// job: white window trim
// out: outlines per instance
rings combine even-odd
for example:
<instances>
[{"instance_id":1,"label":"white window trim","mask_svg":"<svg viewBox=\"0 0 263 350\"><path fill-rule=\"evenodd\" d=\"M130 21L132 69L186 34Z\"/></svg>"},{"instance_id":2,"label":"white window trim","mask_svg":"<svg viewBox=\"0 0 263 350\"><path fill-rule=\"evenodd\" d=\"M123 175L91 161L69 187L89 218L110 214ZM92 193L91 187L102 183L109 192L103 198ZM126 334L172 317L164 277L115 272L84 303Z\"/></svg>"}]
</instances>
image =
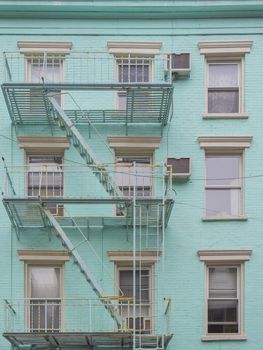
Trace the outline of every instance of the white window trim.
<instances>
[{"instance_id":1,"label":"white window trim","mask_svg":"<svg viewBox=\"0 0 263 350\"><path fill-rule=\"evenodd\" d=\"M244 263L249 260L252 253L252 250L199 250L198 253L200 261L204 261L205 265L205 320L204 324L205 336L201 337L202 341L235 340L246 340L247 338L244 334L244 269ZM224 333L226 334L207 334L207 317L208 307L207 303L208 297L208 268L213 266L239 266L240 270L240 297L239 314L239 334Z\"/></svg>"},{"instance_id":2,"label":"white window trim","mask_svg":"<svg viewBox=\"0 0 263 350\"><path fill-rule=\"evenodd\" d=\"M206 152L205 156L207 157L215 155L223 155L221 156L228 155L235 155L235 154L240 156L240 167L239 171L240 177L240 185L207 185L206 180L205 181L205 198L206 196L206 191L210 189L219 189L217 190L223 189L221 190L227 189L231 190L232 189L239 189L240 191L240 200L239 204L240 208L239 214L238 216L226 215L227 216L221 215L207 215L205 210L205 213L203 219L205 221L229 220L227 219L236 220L243 220L247 219L244 212L244 183L243 178L244 170L243 172L244 166L244 153L242 149L241 151L237 152L225 153L221 151L221 152L216 153ZM206 198L205 200L205 207L206 209Z\"/></svg>"},{"instance_id":3,"label":"white window trim","mask_svg":"<svg viewBox=\"0 0 263 350\"><path fill-rule=\"evenodd\" d=\"M30 298L30 291L28 275L29 273L29 268L32 266L48 266L58 268L60 269L60 299L63 300L64 296L64 265L67 260L68 262L70 258L67 251L59 250L49 250L27 249L21 249L17 250L19 260L24 261L24 294L26 298ZM64 317L63 302L61 305L61 322L60 327L63 331L64 323L63 325ZM30 328L29 321L29 317L27 312L26 315L26 324L28 328Z\"/></svg>"},{"instance_id":4,"label":"white window trim","mask_svg":"<svg viewBox=\"0 0 263 350\"><path fill-rule=\"evenodd\" d=\"M248 114L244 110L244 58L236 59L210 59L206 58L205 77L205 112L203 115L204 118L209 119L209 118L214 119L227 119L231 118L238 119L248 118ZM226 112L214 113L208 112L208 102L209 80L209 64L226 64L228 63L234 63L238 65L238 78L239 82L238 86L239 90L239 111L236 113L224 113Z\"/></svg>"},{"instance_id":5,"label":"white window trim","mask_svg":"<svg viewBox=\"0 0 263 350\"><path fill-rule=\"evenodd\" d=\"M200 42L198 43L198 47L200 51L200 54L205 55L206 64L205 75L205 112L203 115L203 119L243 119L248 118L248 114L245 113L244 94L244 57L246 53L250 53L253 41L244 41L222 41ZM239 62L240 66L239 73L240 82L239 101L239 113L208 113L208 64L212 62L224 63Z\"/></svg>"},{"instance_id":6,"label":"white window trim","mask_svg":"<svg viewBox=\"0 0 263 350\"><path fill-rule=\"evenodd\" d=\"M140 266L136 266L136 270L140 269L149 271L149 318L151 322L151 326L150 329L153 330L155 326L154 314L155 310L154 306L155 294L154 292L155 288L154 286L156 282L154 279L155 273L155 269L154 262L156 262L157 261L158 257L147 256L153 258L152 260L147 260L143 260L143 253L142 256L140 260ZM119 272L122 271L128 270L133 272L132 259L127 260L127 256L129 259L129 256L126 252L126 259L124 260L115 260L115 294L119 296ZM138 256L136 260L137 261L139 261Z\"/></svg>"},{"instance_id":7,"label":"white window trim","mask_svg":"<svg viewBox=\"0 0 263 350\"><path fill-rule=\"evenodd\" d=\"M64 261L55 261L43 260L41 261L25 261L24 272L24 294L27 299L31 299L30 291L29 270L30 267L39 267L43 266L48 267L59 268L60 270L60 282L59 280L60 286L60 295L59 299L63 300L64 298ZM60 310L60 330L62 331L64 328L64 310L63 303L61 303ZM26 326L29 331L30 328L30 321L29 308L26 313ZM26 308L30 307L28 304Z\"/></svg>"},{"instance_id":8,"label":"white window trim","mask_svg":"<svg viewBox=\"0 0 263 350\"><path fill-rule=\"evenodd\" d=\"M126 82L119 82L119 65L118 58L120 59L124 59L129 57L130 59L134 58L138 58L142 57L146 59L148 58L149 60L149 79L148 84L152 83L154 80L155 63L152 54L146 52L138 53L137 53L133 50L128 50L130 51L119 53L115 53L115 73L116 81L121 84L126 85L124 84L129 84L129 82L125 83ZM115 94L114 105L115 103L115 110L119 110L119 93L123 93L127 95L127 92L123 90L119 91L118 90ZM145 83L141 83L137 82L137 84L147 84L147 82Z\"/></svg>"},{"instance_id":9,"label":"white window trim","mask_svg":"<svg viewBox=\"0 0 263 350\"><path fill-rule=\"evenodd\" d=\"M252 140L252 136L203 136L197 138L201 149L202 147L205 151L206 155L223 155L238 154L242 156L241 163L241 175L242 179L241 184L241 193L240 204L241 208L239 216L205 216L201 219L204 221L216 221L239 220L247 220L244 209L244 202L245 204L244 195L244 178L243 180L244 172L245 154L244 149L250 147ZM205 183L205 190L206 188L206 181Z\"/></svg>"}]
</instances>

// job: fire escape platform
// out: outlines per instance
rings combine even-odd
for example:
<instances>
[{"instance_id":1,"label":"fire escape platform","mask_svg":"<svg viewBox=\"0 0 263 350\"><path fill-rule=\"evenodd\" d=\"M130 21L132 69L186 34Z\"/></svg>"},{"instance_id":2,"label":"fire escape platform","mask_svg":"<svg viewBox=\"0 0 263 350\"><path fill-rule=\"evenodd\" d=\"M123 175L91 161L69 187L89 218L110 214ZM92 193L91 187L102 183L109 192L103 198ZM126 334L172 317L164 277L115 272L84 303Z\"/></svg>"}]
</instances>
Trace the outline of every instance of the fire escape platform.
<instances>
[{"instance_id":1,"label":"fire escape platform","mask_svg":"<svg viewBox=\"0 0 263 350\"><path fill-rule=\"evenodd\" d=\"M26 228L40 228L47 227L48 223L46 222L41 210L41 206L75 204L79 205L84 204L101 204L122 205L126 207L126 216L116 216L108 217L103 216L93 217L95 216L75 217L73 221L72 218L64 216L56 216L56 219L61 226L65 228L84 227L101 227L120 226L125 227L133 225L133 202L131 198L124 197L122 198L112 198L108 197L104 198L32 198L28 197L16 198L4 198L3 203L11 222L17 229ZM163 226L163 216L162 212L163 198L136 198L136 205L142 207L142 214L140 222L137 222L138 225L150 225L154 222L155 225ZM164 224L166 227L175 201L171 199L165 199L164 204Z\"/></svg>"},{"instance_id":2,"label":"fire escape platform","mask_svg":"<svg viewBox=\"0 0 263 350\"><path fill-rule=\"evenodd\" d=\"M57 347L70 346L91 347L124 348L133 349L133 334L130 332L60 332L45 332L25 333L7 332L2 335L14 346L31 344L35 346L34 349L46 347ZM160 348L166 348L172 337L172 334L162 335L164 336L144 335L138 336L136 347L139 347L151 349L156 348L156 344L158 344Z\"/></svg>"},{"instance_id":3,"label":"fire escape platform","mask_svg":"<svg viewBox=\"0 0 263 350\"><path fill-rule=\"evenodd\" d=\"M59 94L60 92L66 96L68 92L79 91L87 92L92 91L121 91L126 93L126 110L107 110L69 109L65 108L65 112L76 125L90 123L101 124L105 123L112 124L119 124L150 123L159 125L162 127L168 123L172 100L173 86L167 83L163 84L131 83L127 84L72 84L66 83L54 84L12 83L3 83L2 89L9 114L14 125L42 125L55 124L50 103L46 95Z\"/></svg>"}]
</instances>

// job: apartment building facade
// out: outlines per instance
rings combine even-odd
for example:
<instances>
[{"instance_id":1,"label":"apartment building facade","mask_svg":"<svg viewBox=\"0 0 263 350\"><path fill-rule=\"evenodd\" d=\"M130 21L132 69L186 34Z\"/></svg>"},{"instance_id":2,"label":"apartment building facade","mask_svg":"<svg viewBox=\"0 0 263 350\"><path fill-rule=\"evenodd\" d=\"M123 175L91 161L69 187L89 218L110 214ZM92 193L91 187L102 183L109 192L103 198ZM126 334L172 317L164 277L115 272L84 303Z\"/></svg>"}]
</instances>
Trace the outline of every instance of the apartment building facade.
<instances>
[{"instance_id":1,"label":"apartment building facade","mask_svg":"<svg viewBox=\"0 0 263 350\"><path fill-rule=\"evenodd\" d=\"M0 1L1 95L0 113L1 167L1 216L0 295L3 309L0 313L1 349L29 350L56 349L176 349L180 350L203 349L260 349L263 339L261 330L263 322L262 227L261 200L263 193L261 182L263 172L261 124L263 35L263 1L228 1L23 1Z\"/></svg>"}]
</instances>

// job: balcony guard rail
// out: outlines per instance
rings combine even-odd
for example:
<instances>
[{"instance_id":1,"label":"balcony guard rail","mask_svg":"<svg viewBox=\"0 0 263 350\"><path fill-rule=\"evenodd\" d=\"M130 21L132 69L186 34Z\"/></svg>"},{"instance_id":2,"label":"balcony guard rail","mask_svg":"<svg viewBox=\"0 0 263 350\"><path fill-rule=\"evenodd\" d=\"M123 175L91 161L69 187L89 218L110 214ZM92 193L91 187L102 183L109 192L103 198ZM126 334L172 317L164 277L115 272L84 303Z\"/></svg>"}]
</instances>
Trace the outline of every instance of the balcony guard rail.
<instances>
[{"instance_id":1,"label":"balcony guard rail","mask_svg":"<svg viewBox=\"0 0 263 350\"><path fill-rule=\"evenodd\" d=\"M47 83L95 84L132 83L136 83L143 84L147 83L160 84L167 84L171 83L169 55L165 54L159 54L154 56L130 55L120 56L122 55L115 56L106 52L79 52L73 51L66 55L58 54L51 54L46 52L30 54L23 54L19 52L4 52L3 62L4 64L4 82L23 83L27 82L36 83L42 83L43 79Z\"/></svg>"},{"instance_id":2,"label":"balcony guard rail","mask_svg":"<svg viewBox=\"0 0 263 350\"><path fill-rule=\"evenodd\" d=\"M105 299L103 304L99 299L83 298L33 298L15 299L11 301L4 300L5 332L10 333L14 333L21 332L25 333L54 332L104 332L127 331L134 332L133 325L135 325L135 330L137 334L156 334L156 329L162 329L164 324L167 324L167 316L164 311L157 312L157 304L153 303L136 303L134 306L132 298L114 297L115 300L108 301L114 304L120 315L123 320L122 329L116 329L116 324L109 316L105 308ZM136 320L133 323L133 308L135 307Z\"/></svg>"},{"instance_id":3,"label":"balcony guard rail","mask_svg":"<svg viewBox=\"0 0 263 350\"><path fill-rule=\"evenodd\" d=\"M90 197L102 197L106 194L105 190L97 180L96 177L103 177L106 172L113 177L122 192L124 197L133 198L134 187L136 197L144 197L163 196L163 182L167 179L168 187L171 182L171 175L170 170L157 165L139 164L134 167L132 164L118 163L112 164L103 164L95 169L88 165L65 165L61 164L43 165L7 166L2 169L3 173L4 184L3 193L5 197L21 197L36 198L40 197L47 198L59 198L63 197L67 198Z\"/></svg>"}]
</instances>

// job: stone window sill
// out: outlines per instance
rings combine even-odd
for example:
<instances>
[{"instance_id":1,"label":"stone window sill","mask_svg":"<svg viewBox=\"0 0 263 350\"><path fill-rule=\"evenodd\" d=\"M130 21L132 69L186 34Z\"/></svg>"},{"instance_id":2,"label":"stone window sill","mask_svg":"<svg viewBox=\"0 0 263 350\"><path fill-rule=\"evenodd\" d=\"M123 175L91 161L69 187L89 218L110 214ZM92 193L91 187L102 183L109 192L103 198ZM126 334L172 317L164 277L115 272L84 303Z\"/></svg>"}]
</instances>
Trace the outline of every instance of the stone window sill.
<instances>
[{"instance_id":1,"label":"stone window sill","mask_svg":"<svg viewBox=\"0 0 263 350\"><path fill-rule=\"evenodd\" d=\"M245 216L241 216L239 217L204 217L203 216L202 221L206 222L211 221L246 221L249 219Z\"/></svg>"},{"instance_id":2,"label":"stone window sill","mask_svg":"<svg viewBox=\"0 0 263 350\"><path fill-rule=\"evenodd\" d=\"M204 114L203 115L203 119L248 119L249 115L246 113L217 113L206 113Z\"/></svg>"},{"instance_id":3,"label":"stone window sill","mask_svg":"<svg viewBox=\"0 0 263 350\"><path fill-rule=\"evenodd\" d=\"M246 341L247 339L247 337L243 335L208 335L210 336L205 336L200 339L203 341Z\"/></svg>"}]
</instances>

